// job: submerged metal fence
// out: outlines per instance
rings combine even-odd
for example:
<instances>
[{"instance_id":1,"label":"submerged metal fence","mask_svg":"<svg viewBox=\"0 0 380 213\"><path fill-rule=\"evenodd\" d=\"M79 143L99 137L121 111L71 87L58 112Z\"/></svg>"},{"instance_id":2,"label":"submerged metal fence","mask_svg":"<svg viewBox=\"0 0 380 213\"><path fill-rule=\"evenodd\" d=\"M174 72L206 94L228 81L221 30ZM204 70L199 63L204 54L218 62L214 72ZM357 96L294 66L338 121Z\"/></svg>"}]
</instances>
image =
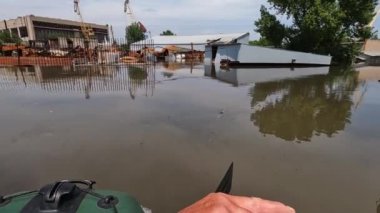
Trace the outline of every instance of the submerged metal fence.
<instances>
[{"instance_id":1,"label":"submerged metal fence","mask_svg":"<svg viewBox=\"0 0 380 213\"><path fill-rule=\"evenodd\" d=\"M3 44L0 48L0 65L39 65L43 66L66 65L100 65L123 64L134 64L138 63L147 64L152 64L155 62L154 51L154 45L153 40L148 40L140 41L138 45L131 45L124 39L114 39L111 41L107 41L100 43L96 40L86 40L79 38L68 38L60 37L58 38L54 38L44 41L34 42L30 42L27 44Z\"/></svg>"}]
</instances>

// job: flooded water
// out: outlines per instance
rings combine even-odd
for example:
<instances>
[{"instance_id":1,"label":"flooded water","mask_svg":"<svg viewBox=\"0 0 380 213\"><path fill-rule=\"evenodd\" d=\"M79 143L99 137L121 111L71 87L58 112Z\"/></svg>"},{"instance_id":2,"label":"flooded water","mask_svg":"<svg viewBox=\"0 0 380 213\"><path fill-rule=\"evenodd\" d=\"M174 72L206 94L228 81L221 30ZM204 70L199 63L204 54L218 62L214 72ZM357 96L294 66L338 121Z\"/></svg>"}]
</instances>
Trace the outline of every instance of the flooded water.
<instances>
[{"instance_id":1,"label":"flooded water","mask_svg":"<svg viewBox=\"0 0 380 213\"><path fill-rule=\"evenodd\" d=\"M174 212L215 190L230 163L235 163L232 194L261 197L284 202L296 208L298 212L377 212L377 202L380 198L380 82L380 68L362 68L360 72L349 69L325 68L269 69L261 68L224 71L200 64L160 64L155 66L68 67L44 67L0 68L0 194L37 188L47 183L62 179L92 179L98 182L97 187L129 192L155 212Z\"/></svg>"}]
</instances>

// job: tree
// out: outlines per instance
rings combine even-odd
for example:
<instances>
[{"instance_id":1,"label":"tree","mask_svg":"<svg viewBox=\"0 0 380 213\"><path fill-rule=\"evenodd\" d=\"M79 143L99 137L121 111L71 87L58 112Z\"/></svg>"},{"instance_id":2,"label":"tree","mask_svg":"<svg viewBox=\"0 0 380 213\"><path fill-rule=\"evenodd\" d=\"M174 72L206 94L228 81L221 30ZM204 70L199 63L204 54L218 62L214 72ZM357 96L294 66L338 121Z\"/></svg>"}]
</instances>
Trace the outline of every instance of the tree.
<instances>
[{"instance_id":1,"label":"tree","mask_svg":"<svg viewBox=\"0 0 380 213\"><path fill-rule=\"evenodd\" d=\"M175 35L171 30L167 30L165 31L164 31L159 35L164 36L174 36Z\"/></svg>"},{"instance_id":2,"label":"tree","mask_svg":"<svg viewBox=\"0 0 380 213\"><path fill-rule=\"evenodd\" d=\"M133 23L133 24L127 27L126 30L126 37L128 45L129 45L138 41L144 40L145 38L144 32L141 29L140 25L137 23Z\"/></svg>"},{"instance_id":3,"label":"tree","mask_svg":"<svg viewBox=\"0 0 380 213\"><path fill-rule=\"evenodd\" d=\"M261 34L261 39L259 40L259 44L263 44L267 46L281 47L282 45L283 40L285 36L285 26L278 21L275 16L270 14L267 9L263 6L262 5L260 11L261 15L261 19L255 22L255 24L257 28L255 31Z\"/></svg>"},{"instance_id":4,"label":"tree","mask_svg":"<svg viewBox=\"0 0 380 213\"><path fill-rule=\"evenodd\" d=\"M266 39L275 45L279 45L278 41L282 41L280 46L287 49L328 55L332 55L334 62L347 63L351 63L359 51L360 43L373 36L372 28L367 26L375 15L374 10L377 4L377 0L279 0L268 0L272 7L278 14L286 16L293 23L288 26L281 24L274 15L270 14L268 10L264 7L261 8L261 18L255 22L256 27L256 31L260 33L262 37Z\"/></svg>"},{"instance_id":5,"label":"tree","mask_svg":"<svg viewBox=\"0 0 380 213\"><path fill-rule=\"evenodd\" d=\"M258 40L249 41L249 45L254 46L258 46L269 47L274 45L266 39L265 38L261 38Z\"/></svg>"},{"instance_id":6,"label":"tree","mask_svg":"<svg viewBox=\"0 0 380 213\"><path fill-rule=\"evenodd\" d=\"M378 36L378 32L376 32L372 35L371 39L378 40L379 39Z\"/></svg>"},{"instance_id":7,"label":"tree","mask_svg":"<svg viewBox=\"0 0 380 213\"><path fill-rule=\"evenodd\" d=\"M5 43L14 43L19 44L23 41L17 36L18 35L12 34L8 31L3 31L5 32L0 32L0 45L3 45Z\"/></svg>"}]
</instances>

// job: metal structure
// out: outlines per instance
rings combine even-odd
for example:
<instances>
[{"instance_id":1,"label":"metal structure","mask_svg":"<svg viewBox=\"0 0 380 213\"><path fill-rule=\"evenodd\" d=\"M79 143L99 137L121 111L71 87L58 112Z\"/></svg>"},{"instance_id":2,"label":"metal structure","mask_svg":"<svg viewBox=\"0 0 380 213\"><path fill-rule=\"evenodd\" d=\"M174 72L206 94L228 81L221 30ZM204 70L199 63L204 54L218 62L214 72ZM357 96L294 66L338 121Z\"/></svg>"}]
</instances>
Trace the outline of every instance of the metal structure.
<instances>
[{"instance_id":1,"label":"metal structure","mask_svg":"<svg viewBox=\"0 0 380 213\"><path fill-rule=\"evenodd\" d=\"M147 32L147 30L145 26L139 21L137 20L135 15L130 4L130 0L125 0L124 5L124 11L127 15L127 27L132 25L133 24L137 24L142 32L145 33Z\"/></svg>"},{"instance_id":2,"label":"metal structure","mask_svg":"<svg viewBox=\"0 0 380 213\"><path fill-rule=\"evenodd\" d=\"M134 14L132 9L130 5L130 0L125 0L124 5L124 12L127 14L128 18L127 16L128 26L129 26L137 22Z\"/></svg>"},{"instance_id":3,"label":"metal structure","mask_svg":"<svg viewBox=\"0 0 380 213\"><path fill-rule=\"evenodd\" d=\"M110 36L110 42L114 42L115 40L114 31L113 30L113 26L111 25L109 26Z\"/></svg>"},{"instance_id":4,"label":"metal structure","mask_svg":"<svg viewBox=\"0 0 380 213\"><path fill-rule=\"evenodd\" d=\"M93 30L89 25L85 23L82 15L80 9L79 4L79 0L74 0L74 11L80 18L81 26L81 30L84 37L87 41L94 37L95 35L94 31Z\"/></svg>"}]
</instances>

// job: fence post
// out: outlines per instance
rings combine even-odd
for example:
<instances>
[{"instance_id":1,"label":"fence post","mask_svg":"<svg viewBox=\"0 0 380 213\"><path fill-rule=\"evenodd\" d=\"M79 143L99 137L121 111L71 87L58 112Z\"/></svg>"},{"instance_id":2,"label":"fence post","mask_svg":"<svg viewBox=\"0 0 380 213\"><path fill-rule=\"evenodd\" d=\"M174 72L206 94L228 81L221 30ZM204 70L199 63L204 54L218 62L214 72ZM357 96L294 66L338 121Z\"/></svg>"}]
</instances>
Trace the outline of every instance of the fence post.
<instances>
[{"instance_id":1,"label":"fence post","mask_svg":"<svg viewBox=\"0 0 380 213\"><path fill-rule=\"evenodd\" d=\"M21 63L20 62L20 56L21 58L20 53L19 46L20 45L16 44L17 53L18 61L18 65L19 67Z\"/></svg>"}]
</instances>

